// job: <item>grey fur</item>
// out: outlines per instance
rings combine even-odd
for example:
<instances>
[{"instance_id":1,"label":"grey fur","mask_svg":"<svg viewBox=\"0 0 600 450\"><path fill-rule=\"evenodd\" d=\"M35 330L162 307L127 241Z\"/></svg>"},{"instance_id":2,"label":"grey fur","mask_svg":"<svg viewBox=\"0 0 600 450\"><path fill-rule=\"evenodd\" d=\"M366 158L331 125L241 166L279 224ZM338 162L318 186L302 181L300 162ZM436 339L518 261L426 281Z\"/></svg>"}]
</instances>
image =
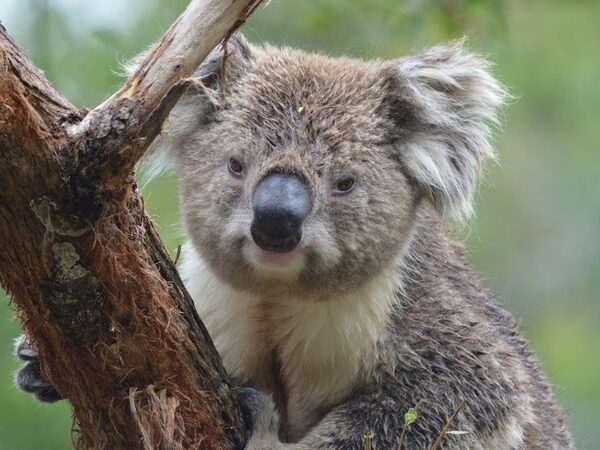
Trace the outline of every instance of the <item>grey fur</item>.
<instances>
[{"instance_id":1,"label":"grey fur","mask_svg":"<svg viewBox=\"0 0 600 450\"><path fill-rule=\"evenodd\" d=\"M222 65L222 51L216 50L196 74L205 81L205 89L187 95L177 104L161 137L153 145L154 155L166 155L179 175L184 223L190 240L181 272L230 374L265 393L242 397L254 426L247 449L361 449L364 433L373 432L377 449L398 449L405 411L421 399L425 402L406 436L403 449L429 449L447 419L463 399L467 403L452 427L469 433L446 437L441 448L458 450L569 449L575 448L547 380L510 315L483 286L466 261L464 247L446 238L441 219L445 212L460 220L471 215L473 195L484 161L496 159L490 143L490 128L508 94L489 72L489 63L457 44L436 47L411 57L390 61L367 61L310 54L294 49L253 46L237 36L230 44L227 64ZM311 187L313 207L305 225L298 266L287 271L263 270L251 257L249 226L252 216L251 201L255 185L274 168L298 173ZM336 181L349 176L356 178L356 188L344 197L332 193ZM232 156L243 162L243 177L232 177L226 167Z\"/></svg>"},{"instance_id":2,"label":"grey fur","mask_svg":"<svg viewBox=\"0 0 600 450\"><path fill-rule=\"evenodd\" d=\"M378 277L393 278L394 298L386 312L372 357L360 355L352 390L332 403L325 399L311 410L303 401L296 360L307 352L294 354L285 334L252 342L258 359L261 345L267 347L268 375L229 361L235 345L214 320L222 304L207 307L200 298L199 308L231 372L272 395L275 403L264 402L249 448L332 449L360 448L364 432L373 431L378 449L397 448L405 411L421 399L426 400L419 418L411 427L403 448L428 449L461 399L467 403L453 427L470 433L446 438L443 449L568 449L574 447L548 383L509 314L497 304L465 260L463 247L447 239L438 215L446 212L460 220L472 214L472 199L484 161L496 159L489 140L497 111L508 96L502 86L489 74L489 62L464 50L461 43L437 47L397 61L360 61L344 58L334 59L290 49L255 47L240 39L235 42L228 63L230 74L213 98L220 98L213 117L182 140L176 158L181 181L184 219L194 255L204 262L201 270L189 263L184 270L193 295L203 296L192 280L208 270L222 283L257 300L267 310L248 304L246 320L266 321L274 328L284 319L276 312L283 302L341 302ZM306 225L306 233L316 230L308 261L298 276L280 280L259 275L242 255L253 185L275 167L297 172L307 179L314 194L314 210ZM331 182L348 173L356 175L358 186L353 193L341 199L330 195ZM224 168L232 155L242 160L248 168L244 181L232 181ZM278 436L273 430L272 414L281 414ZM352 359L341 347L328 356ZM341 327L333 316L323 327ZM312 349L308 336L302 345Z\"/></svg>"}]
</instances>

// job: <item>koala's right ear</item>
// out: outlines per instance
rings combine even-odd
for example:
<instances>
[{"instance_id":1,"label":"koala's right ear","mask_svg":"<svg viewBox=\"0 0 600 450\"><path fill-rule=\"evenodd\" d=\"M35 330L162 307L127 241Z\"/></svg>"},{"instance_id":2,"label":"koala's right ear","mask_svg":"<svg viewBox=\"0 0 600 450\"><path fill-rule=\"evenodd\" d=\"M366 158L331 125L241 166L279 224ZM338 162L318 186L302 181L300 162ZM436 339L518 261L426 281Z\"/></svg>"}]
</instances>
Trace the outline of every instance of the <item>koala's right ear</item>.
<instances>
[{"instance_id":1,"label":"koala's right ear","mask_svg":"<svg viewBox=\"0 0 600 450\"><path fill-rule=\"evenodd\" d=\"M221 44L217 46L193 74L193 78L200 83L184 93L172 110L160 134L151 145L147 152L145 163L147 169L146 178L152 178L172 168L176 165L179 156L182 140L199 129L210 124L220 106L220 90L224 89L245 71L252 57L252 47L241 34L235 34L229 39L226 50ZM147 51L137 56L123 67L127 75L131 75L147 53Z\"/></svg>"}]
</instances>

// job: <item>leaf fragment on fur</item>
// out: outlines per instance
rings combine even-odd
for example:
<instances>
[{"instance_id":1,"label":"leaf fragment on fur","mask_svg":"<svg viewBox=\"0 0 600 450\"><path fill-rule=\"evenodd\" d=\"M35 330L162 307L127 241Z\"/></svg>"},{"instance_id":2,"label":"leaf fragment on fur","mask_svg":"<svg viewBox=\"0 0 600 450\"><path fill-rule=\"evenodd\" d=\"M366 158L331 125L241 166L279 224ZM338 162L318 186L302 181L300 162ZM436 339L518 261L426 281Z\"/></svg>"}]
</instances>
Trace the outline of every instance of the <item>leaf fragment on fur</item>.
<instances>
[{"instance_id":1,"label":"leaf fragment on fur","mask_svg":"<svg viewBox=\"0 0 600 450\"><path fill-rule=\"evenodd\" d=\"M424 402L425 401L421 399L416 403L414 407L409 408L409 410L405 413L404 418L404 424L401 433L398 448L401 448L403 442L405 438L410 425L415 422L418 417L418 411Z\"/></svg>"},{"instance_id":2,"label":"leaf fragment on fur","mask_svg":"<svg viewBox=\"0 0 600 450\"><path fill-rule=\"evenodd\" d=\"M363 437L364 439L364 450L373 450L373 446L372 445L374 436L376 436L373 433L369 431L370 432L365 433Z\"/></svg>"}]
</instances>

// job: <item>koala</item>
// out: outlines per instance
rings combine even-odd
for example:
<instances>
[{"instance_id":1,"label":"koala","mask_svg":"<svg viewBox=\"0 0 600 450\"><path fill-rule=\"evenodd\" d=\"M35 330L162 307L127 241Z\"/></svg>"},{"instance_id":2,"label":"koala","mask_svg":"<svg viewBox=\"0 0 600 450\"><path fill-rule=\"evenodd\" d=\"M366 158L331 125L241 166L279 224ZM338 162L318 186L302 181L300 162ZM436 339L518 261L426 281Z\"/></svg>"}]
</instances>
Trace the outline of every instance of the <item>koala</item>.
<instances>
[{"instance_id":1,"label":"koala","mask_svg":"<svg viewBox=\"0 0 600 450\"><path fill-rule=\"evenodd\" d=\"M467 261L464 246L449 239L443 220L465 221L473 214L473 198L484 163L496 157L490 141L499 110L509 94L491 74L489 62L465 50L461 42L431 48L411 56L389 61L367 61L314 54L288 48L252 44L236 35L224 49L216 49L195 73L199 86L184 95L174 108L164 130L151 147L161 169L167 161L179 176L183 220L187 237L181 273L228 372L243 387L239 396L252 427L246 449L261 450L363 449L365 433L372 433L376 449L429 449L461 402L465 402L451 426L466 433L445 436L440 448L452 450L574 449L574 444L542 369L517 329L517 323L484 286ZM17 352L28 364L16 375L19 386L49 402L61 397L39 375L34 349L21 340ZM405 411L422 401L417 418L403 433Z\"/></svg>"}]
</instances>

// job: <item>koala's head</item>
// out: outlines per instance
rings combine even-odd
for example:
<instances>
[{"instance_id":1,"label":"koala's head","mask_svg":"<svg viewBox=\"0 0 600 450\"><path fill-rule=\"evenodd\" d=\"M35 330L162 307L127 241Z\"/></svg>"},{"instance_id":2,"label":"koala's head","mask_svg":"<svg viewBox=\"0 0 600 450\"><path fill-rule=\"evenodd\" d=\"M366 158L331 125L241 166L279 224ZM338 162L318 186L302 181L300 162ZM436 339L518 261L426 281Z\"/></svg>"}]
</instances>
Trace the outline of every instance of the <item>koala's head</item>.
<instances>
[{"instance_id":1,"label":"koala's head","mask_svg":"<svg viewBox=\"0 0 600 450\"><path fill-rule=\"evenodd\" d=\"M489 142L491 125L506 93L488 71L488 62L463 50L460 44L433 48L411 57L389 61L364 61L310 54L298 50L252 46L239 37L230 42L225 65L222 50L217 49L195 74L204 84L182 98L170 116L168 125L154 145L174 160L180 178L184 223L196 249L220 278L239 289L270 292L274 289L313 294L352 289L381 272L401 254L411 234L417 210L428 203L440 212L461 219L471 215L473 194L482 162L495 156Z\"/></svg>"}]
</instances>

